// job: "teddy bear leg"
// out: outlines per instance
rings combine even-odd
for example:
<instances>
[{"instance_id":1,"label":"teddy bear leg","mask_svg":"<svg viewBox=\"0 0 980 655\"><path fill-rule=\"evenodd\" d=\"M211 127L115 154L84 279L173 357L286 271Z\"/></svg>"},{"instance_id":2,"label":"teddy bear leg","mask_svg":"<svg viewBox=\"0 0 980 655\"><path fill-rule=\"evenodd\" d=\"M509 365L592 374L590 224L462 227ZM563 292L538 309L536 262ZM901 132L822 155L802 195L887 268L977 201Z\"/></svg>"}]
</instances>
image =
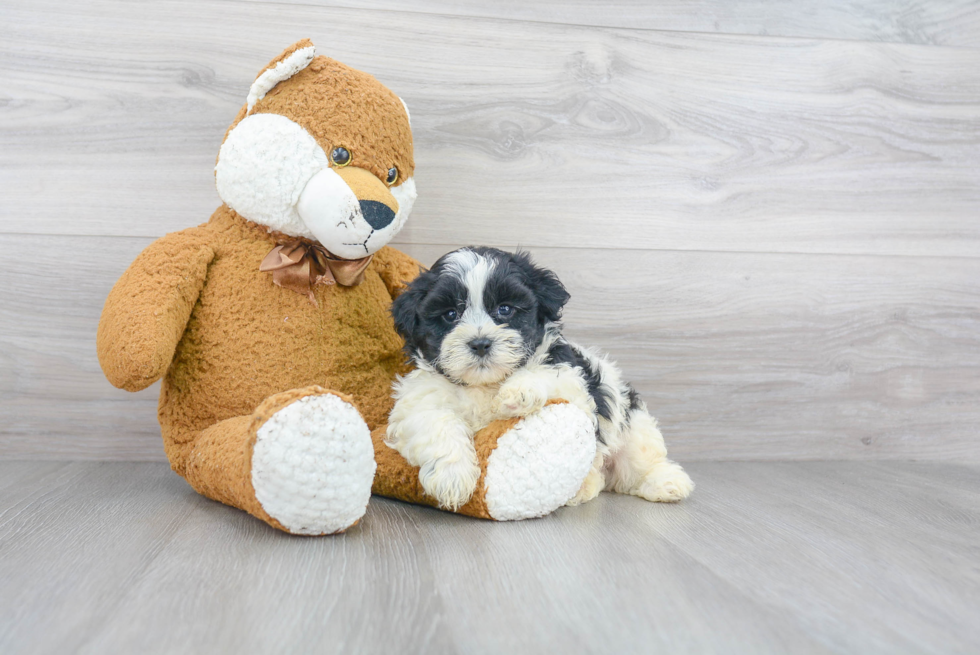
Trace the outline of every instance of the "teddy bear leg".
<instances>
[{"instance_id":1,"label":"teddy bear leg","mask_svg":"<svg viewBox=\"0 0 980 655\"><path fill-rule=\"evenodd\" d=\"M270 396L250 415L227 419L203 431L196 440L183 469L184 476L195 490L208 497L241 509L277 528L295 534L317 535L341 532L357 522L365 512L375 469L369 429L348 397L317 387L307 387Z\"/></svg>"},{"instance_id":2,"label":"teddy bear leg","mask_svg":"<svg viewBox=\"0 0 980 655\"><path fill-rule=\"evenodd\" d=\"M595 428L591 418L584 412L571 404L561 402L548 405L526 417L495 421L473 436L481 472L474 494L456 513L496 520L516 520L543 516L564 505L576 495L591 467L596 450ZM419 468L409 465L399 453L384 443L386 425L371 433L378 467L373 488L374 493L418 504L438 506L438 502L426 494L419 480Z\"/></svg>"}]
</instances>

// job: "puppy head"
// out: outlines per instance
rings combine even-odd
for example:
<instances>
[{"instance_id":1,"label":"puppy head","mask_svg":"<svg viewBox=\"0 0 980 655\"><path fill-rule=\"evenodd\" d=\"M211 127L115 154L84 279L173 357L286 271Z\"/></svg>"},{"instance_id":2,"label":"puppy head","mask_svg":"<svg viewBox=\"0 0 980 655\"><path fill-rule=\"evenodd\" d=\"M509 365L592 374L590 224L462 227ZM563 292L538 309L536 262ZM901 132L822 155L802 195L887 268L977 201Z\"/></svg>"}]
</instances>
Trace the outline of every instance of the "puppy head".
<instances>
[{"instance_id":1,"label":"puppy head","mask_svg":"<svg viewBox=\"0 0 980 655\"><path fill-rule=\"evenodd\" d=\"M559 320L562 308L570 297L553 272L535 266L527 253L519 252L515 254L491 248L464 248L445 255L430 270L419 277L395 300L392 309L396 329L406 342L406 351L417 363L430 365L455 382L468 385L482 385L500 382L522 365L541 343L548 326Z\"/></svg>"}]
</instances>

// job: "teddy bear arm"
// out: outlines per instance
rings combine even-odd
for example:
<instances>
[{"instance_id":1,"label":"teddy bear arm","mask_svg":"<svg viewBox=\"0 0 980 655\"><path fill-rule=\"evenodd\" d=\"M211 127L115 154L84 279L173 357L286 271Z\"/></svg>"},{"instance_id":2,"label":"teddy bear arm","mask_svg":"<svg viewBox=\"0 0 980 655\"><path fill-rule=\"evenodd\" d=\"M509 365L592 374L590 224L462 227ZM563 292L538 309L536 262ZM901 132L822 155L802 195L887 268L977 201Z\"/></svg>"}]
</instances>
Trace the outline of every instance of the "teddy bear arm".
<instances>
[{"instance_id":1,"label":"teddy bear arm","mask_svg":"<svg viewBox=\"0 0 980 655\"><path fill-rule=\"evenodd\" d=\"M392 298L397 298L407 287L425 268L420 262L396 249L386 246L377 252L374 257L373 264L380 276Z\"/></svg>"},{"instance_id":2,"label":"teddy bear arm","mask_svg":"<svg viewBox=\"0 0 980 655\"><path fill-rule=\"evenodd\" d=\"M167 235L148 246L134 261L113 287L104 306L97 331L97 348L99 361L107 378L114 386L130 391L142 390L157 380L166 372L204 284L214 253L197 228Z\"/></svg>"}]
</instances>

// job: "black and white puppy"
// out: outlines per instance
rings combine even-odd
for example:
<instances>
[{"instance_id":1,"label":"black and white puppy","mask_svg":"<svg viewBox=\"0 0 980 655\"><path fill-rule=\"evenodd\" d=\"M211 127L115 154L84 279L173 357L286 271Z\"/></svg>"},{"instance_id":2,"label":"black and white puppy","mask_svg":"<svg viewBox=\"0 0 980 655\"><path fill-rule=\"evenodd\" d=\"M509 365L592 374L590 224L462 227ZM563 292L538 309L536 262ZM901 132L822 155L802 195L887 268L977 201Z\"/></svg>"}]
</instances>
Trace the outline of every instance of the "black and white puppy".
<instances>
[{"instance_id":1,"label":"black and white puppy","mask_svg":"<svg viewBox=\"0 0 980 655\"><path fill-rule=\"evenodd\" d=\"M396 381L394 392L396 402L389 420L386 442L410 463L420 467L420 483L442 506L455 509L466 503L476 488L480 472L472 436L495 419L534 414L550 399L565 399L594 417L598 442L596 459L578 494L568 504L590 501L604 489L640 496L652 501L671 502L687 498L694 486L680 466L668 460L662 435L637 394L613 363L593 350L584 349L562 338L559 318L569 295L554 273L536 266L525 252L514 254L491 248L461 248L442 257L395 300L392 310L396 329L406 341L406 351L417 369Z\"/></svg>"}]
</instances>

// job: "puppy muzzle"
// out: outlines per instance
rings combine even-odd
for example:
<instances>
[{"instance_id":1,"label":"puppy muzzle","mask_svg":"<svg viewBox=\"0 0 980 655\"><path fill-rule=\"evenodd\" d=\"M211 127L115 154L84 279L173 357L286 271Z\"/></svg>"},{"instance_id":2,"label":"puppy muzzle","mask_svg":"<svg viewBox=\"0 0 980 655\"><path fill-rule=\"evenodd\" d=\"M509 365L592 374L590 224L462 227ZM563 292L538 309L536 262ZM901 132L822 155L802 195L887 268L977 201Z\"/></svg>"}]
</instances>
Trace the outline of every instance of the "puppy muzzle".
<instances>
[{"instance_id":1,"label":"puppy muzzle","mask_svg":"<svg viewBox=\"0 0 980 655\"><path fill-rule=\"evenodd\" d=\"M523 360L525 348L519 333L508 328L492 324L476 325L469 324L464 321L445 337L441 345L437 365L441 371L455 381L468 385L480 385L497 383L511 374Z\"/></svg>"}]
</instances>

